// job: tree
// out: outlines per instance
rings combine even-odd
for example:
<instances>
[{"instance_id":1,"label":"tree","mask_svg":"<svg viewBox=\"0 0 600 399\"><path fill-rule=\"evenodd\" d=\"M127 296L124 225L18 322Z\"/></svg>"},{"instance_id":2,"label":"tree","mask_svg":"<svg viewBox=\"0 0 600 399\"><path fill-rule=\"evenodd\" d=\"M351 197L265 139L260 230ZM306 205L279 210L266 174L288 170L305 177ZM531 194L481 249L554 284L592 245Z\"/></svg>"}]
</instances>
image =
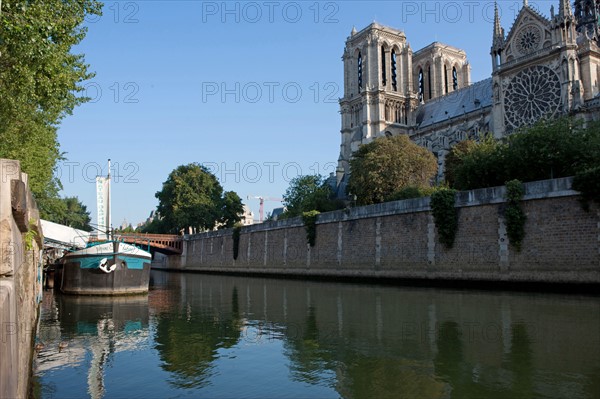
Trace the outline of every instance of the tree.
<instances>
[{"instance_id":1,"label":"tree","mask_svg":"<svg viewBox=\"0 0 600 399\"><path fill-rule=\"evenodd\" d=\"M188 227L193 227L203 230L212 230L218 223L233 224L240 220L239 216L234 216L235 212L241 213L243 210L239 196L232 192L228 192L223 195L223 189L215 176L205 167L196 163L179 166L169 174L168 179L163 184L162 190L156 193L159 203L157 210L162 218L157 224L163 231L176 233Z\"/></svg>"},{"instance_id":2,"label":"tree","mask_svg":"<svg viewBox=\"0 0 600 399\"><path fill-rule=\"evenodd\" d=\"M87 29L82 26L86 15L100 15L102 4L94 0L55 0L33 1L3 0L0 22L0 157L18 159L21 163L22 170L30 175L29 183L38 203L42 217L51 218L51 213L57 211L60 183L55 177L56 162L61 158L56 132L59 122L78 105L90 99L77 94L84 90L80 83L93 77L81 54L72 54L70 50L84 39Z\"/></svg>"},{"instance_id":3,"label":"tree","mask_svg":"<svg viewBox=\"0 0 600 399\"><path fill-rule=\"evenodd\" d=\"M49 220L56 223L91 232L92 228L90 225L91 220L89 211L88 211L86 206L76 197L67 197L65 198L55 198L51 200L52 210Z\"/></svg>"},{"instance_id":4,"label":"tree","mask_svg":"<svg viewBox=\"0 0 600 399\"><path fill-rule=\"evenodd\" d=\"M224 228L232 228L237 223L241 221L244 211L241 199L238 194L232 191L224 192L223 198L222 205L221 213L222 211L221 223Z\"/></svg>"},{"instance_id":5,"label":"tree","mask_svg":"<svg viewBox=\"0 0 600 399\"><path fill-rule=\"evenodd\" d=\"M437 162L433 154L425 148L419 146L413 142L405 135L378 138L370 143L362 145L354 154L350 162L350 175L346 193L356 195L358 205L365 205L383 202L389 199L396 192L408 186L421 187L427 187L437 172Z\"/></svg>"},{"instance_id":6,"label":"tree","mask_svg":"<svg viewBox=\"0 0 600 399\"><path fill-rule=\"evenodd\" d=\"M505 182L515 179L525 182L571 176L583 171L600 165L600 124L590 121L587 126L572 118L565 117L552 120L541 120L533 125L518 131L503 140L496 140L491 137L487 137L479 143L457 152L460 159L450 165L451 175L454 181L449 182L456 188L462 190L503 185Z\"/></svg>"},{"instance_id":7,"label":"tree","mask_svg":"<svg viewBox=\"0 0 600 399\"><path fill-rule=\"evenodd\" d=\"M489 135L474 145L469 145L461 151L459 161L451 165L452 181L451 186L460 190L466 190L476 188L489 187L501 185L507 180L505 157L506 153L506 145Z\"/></svg>"},{"instance_id":8,"label":"tree","mask_svg":"<svg viewBox=\"0 0 600 399\"><path fill-rule=\"evenodd\" d=\"M456 171L463 162L463 158L467 156L476 146L477 142L473 140L464 140L452 147L446 156L445 160L444 177L446 181L449 186L454 187L456 178Z\"/></svg>"},{"instance_id":9,"label":"tree","mask_svg":"<svg viewBox=\"0 0 600 399\"><path fill-rule=\"evenodd\" d=\"M283 196L283 204L287 209L283 217L293 217L301 215L304 212L315 210L321 212L331 211L340 208L339 202L335 200L333 190L325 178L320 175L306 175L296 177L291 180L288 188Z\"/></svg>"}]
</instances>

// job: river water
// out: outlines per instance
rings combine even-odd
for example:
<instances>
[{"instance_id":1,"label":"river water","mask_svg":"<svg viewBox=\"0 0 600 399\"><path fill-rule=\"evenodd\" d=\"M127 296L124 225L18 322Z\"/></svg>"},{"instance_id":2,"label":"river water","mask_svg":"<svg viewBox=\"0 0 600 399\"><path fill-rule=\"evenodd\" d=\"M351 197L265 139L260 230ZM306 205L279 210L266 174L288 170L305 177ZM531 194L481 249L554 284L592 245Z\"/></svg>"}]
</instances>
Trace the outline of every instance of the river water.
<instances>
[{"instance_id":1,"label":"river water","mask_svg":"<svg viewBox=\"0 0 600 399\"><path fill-rule=\"evenodd\" d=\"M46 292L43 300L32 392L38 398L449 398L600 398L600 298L588 296L400 287L173 273L153 271L149 296L122 298L100 298L65 296Z\"/></svg>"}]
</instances>

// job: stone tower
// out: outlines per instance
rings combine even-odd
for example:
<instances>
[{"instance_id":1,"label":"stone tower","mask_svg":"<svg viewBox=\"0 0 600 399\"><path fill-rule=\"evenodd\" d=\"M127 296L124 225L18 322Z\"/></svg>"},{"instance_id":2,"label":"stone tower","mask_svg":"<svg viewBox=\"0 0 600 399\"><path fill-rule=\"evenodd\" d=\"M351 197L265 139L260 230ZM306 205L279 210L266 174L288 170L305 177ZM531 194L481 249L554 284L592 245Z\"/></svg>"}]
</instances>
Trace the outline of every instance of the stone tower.
<instances>
[{"instance_id":1,"label":"stone tower","mask_svg":"<svg viewBox=\"0 0 600 399\"><path fill-rule=\"evenodd\" d=\"M412 51L403 32L373 23L358 33L354 28L347 40L342 59L344 64L344 96L340 101L342 125L341 129L342 139L337 175L339 185L349 169L348 163L352 153L363 143L368 143L378 136L405 133L411 121L411 111L417 106L418 101L412 90Z\"/></svg>"},{"instance_id":2,"label":"stone tower","mask_svg":"<svg viewBox=\"0 0 600 399\"><path fill-rule=\"evenodd\" d=\"M341 132L342 138L337 171L338 194L342 196L345 189L345 179L349 174L349 161L353 153L362 145L384 135L391 136L410 133L415 124L415 110L421 104L453 92L470 84L470 66L463 50L437 42L433 43L414 54L402 31L374 23L360 31L352 30L351 35L347 38L343 56L344 72L344 97L340 100L341 116Z\"/></svg>"},{"instance_id":3,"label":"stone tower","mask_svg":"<svg viewBox=\"0 0 600 399\"><path fill-rule=\"evenodd\" d=\"M576 26L578 33L588 37L596 41L600 40L599 18L600 18L600 0L575 0L575 15L577 22Z\"/></svg>"}]
</instances>

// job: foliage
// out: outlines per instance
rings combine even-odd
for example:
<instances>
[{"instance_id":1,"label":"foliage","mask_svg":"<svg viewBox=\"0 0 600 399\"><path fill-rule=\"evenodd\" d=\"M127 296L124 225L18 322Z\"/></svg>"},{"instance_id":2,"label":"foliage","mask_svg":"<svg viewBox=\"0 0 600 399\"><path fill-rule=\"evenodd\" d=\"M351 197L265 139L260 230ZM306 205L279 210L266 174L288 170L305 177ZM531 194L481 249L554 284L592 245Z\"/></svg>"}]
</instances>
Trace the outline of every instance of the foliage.
<instances>
[{"instance_id":1,"label":"foliage","mask_svg":"<svg viewBox=\"0 0 600 399\"><path fill-rule=\"evenodd\" d=\"M496 140L490 134L475 145L466 145L456 154L459 159L450 167L452 183L449 181L452 187L461 190L466 190L476 188L497 186L502 185L505 180L503 178L505 174L503 167L504 163L505 144Z\"/></svg>"},{"instance_id":2,"label":"foliage","mask_svg":"<svg viewBox=\"0 0 600 399\"><path fill-rule=\"evenodd\" d=\"M312 247L316 244L316 221L318 216L321 212L314 210L306 212L302 213L302 218L305 225L307 240L308 244Z\"/></svg>"},{"instance_id":3,"label":"foliage","mask_svg":"<svg viewBox=\"0 0 600 399\"><path fill-rule=\"evenodd\" d=\"M326 179L320 175L304 175L292 179L288 188L283 196L283 204L286 208L285 213L278 218L283 219L298 216L307 211L314 210L321 212L333 211L341 207L340 201L335 199L333 190Z\"/></svg>"},{"instance_id":4,"label":"foliage","mask_svg":"<svg viewBox=\"0 0 600 399\"><path fill-rule=\"evenodd\" d=\"M397 191L388 197L387 196L386 201L392 201L409 199L416 198L426 197L431 195L435 191L435 187L425 187L413 186L409 186L401 189Z\"/></svg>"},{"instance_id":5,"label":"foliage","mask_svg":"<svg viewBox=\"0 0 600 399\"><path fill-rule=\"evenodd\" d=\"M237 260L239 253L239 244L242 226L238 224L233 228L232 236L233 242L233 260Z\"/></svg>"},{"instance_id":6,"label":"foliage","mask_svg":"<svg viewBox=\"0 0 600 399\"><path fill-rule=\"evenodd\" d=\"M70 50L84 39L87 29L82 26L86 15L100 15L102 4L94 0L55 0L33 1L3 0L0 19L0 157L20 160L23 171L30 175L30 187L35 196L42 216L47 218L62 206L57 202L60 185L54 174L58 161L61 157L56 131L60 121L78 105L90 100L78 93L83 92L82 82L93 77L82 54L73 54Z\"/></svg>"},{"instance_id":7,"label":"foliage","mask_svg":"<svg viewBox=\"0 0 600 399\"><path fill-rule=\"evenodd\" d=\"M155 226L160 228L162 233L176 233L188 227L193 227L203 230L213 230L218 223L231 223L231 225L240 220L239 216L231 215L237 211L243 211L241 200L237 194L230 192L223 194L223 189L215 176L205 167L196 163L179 166L169 174L168 178L163 184L162 190L156 193L159 203L157 210L162 218Z\"/></svg>"},{"instance_id":8,"label":"foliage","mask_svg":"<svg viewBox=\"0 0 600 399\"><path fill-rule=\"evenodd\" d=\"M449 183L454 187L463 190L501 185L506 181L518 179L524 182L571 176L576 174L580 171L600 165L600 122L589 122L587 128L579 121L567 117L553 120L541 120L532 126L523 129L501 141L488 137L476 145L470 145L465 149L457 150L458 162L451 158Z\"/></svg>"},{"instance_id":9,"label":"foliage","mask_svg":"<svg viewBox=\"0 0 600 399\"><path fill-rule=\"evenodd\" d=\"M30 219L29 222L29 229L23 236L23 237L25 244L25 249L28 251L33 250L33 243L35 239L38 235L37 231L34 229L36 225L36 221L34 219Z\"/></svg>"},{"instance_id":10,"label":"foliage","mask_svg":"<svg viewBox=\"0 0 600 399\"><path fill-rule=\"evenodd\" d=\"M460 142L450 149L448 153L445 158L445 164L444 175L446 182L449 186L454 186L456 178L456 171L462 163L464 157L468 155L477 145L477 142L473 140L465 140Z\"/></svg>"},{"instance_id":11,"label":"foliage","mask_svg":"<svg viewBox=\"0 0 600 399\"><path fill-rule=\"evenodd\" d=\"M143 233L157 234L169 232L162 220L162 218L156 217L149 222L147 222L142 226L139 229L140 232Z\"/></svg>"},{"instance_id":12,"label":"foliage","mask_svg":"<svg viewBox=\"0 0 600 399\"><path fill-rule=\"evenodd\" d=\"M133 228L132 224L130 224L124 228L117 228L115 229L115 233L135 233L136 230Z\"/></svg>"},{"instance_id":13,"label":"foliage","mask_svg":"<svg viewBox=\"0 0 600 399\"><path fill-rule=\"evenodd\" d=\"M362 145L354 154L350 162L351 172L346 193L356 195L358 205L366 205L382 202L404 187L411 186L423 187L428 185L437 172L437 162L433 154L426 149L414 143L405 135L378 138L370 143Z\"/></svg>"},{"instance_id":14,"label":"foliage","mask_svg":"<svg viewBox=\"0 0 600 399\"><path fill-rule=\"evenodd\" d=\"M241 221L244 211L243 205L241 199L237 193L232 191L228 191L223 194L222 206L221 211L222 214L220 222L223 228L229 228L234 227L235 224Z\"/></svg>"},{"instance_id":15,"label":"foliage","mask_svg":"<svg viewBox=\"0 0 600 399\"><path fill-rule=\"evenodd\" d=\"M506 162L507 172L507 179L518 179L522 181L529 181L549 179L574 175L585 160L588 152L581 122L568 118L561 118L554 120L542 120L530 127L516 133L508 137Z\"/></svg>"},{"instance_id":16,"label":"foliage","mask_svg":"<svg viewBox=\"0 0 600 399\"><path fill-rule=\"evenodd\" d=\"M91 220L90 213L85 205L76 197L66 197L64 198L57 198L51 199L45 204L53 206L51 208L46 210L45 218L50 221L71 227L77 229L88 231L93 230L90 224Z\"/></svg>"},{"instance_id":17,"label":"foliage","mask_svg":"<svg viewBox=\"0 0 600 399\"><path fill-rule=\"evenodd\" d=\"M600 165L593 168L587 169L576 174L573 181L572 188L577 191L581 192L582 200L581 202L583 207L586 211L589 210L589 202L593 201L600 205Z\"/></svg>"},{"instance_id":18,"label":"foliage","mask_svg":"<svg viewBox=\"0 0 600 399\"><path fill-rule=\"evenodd\" d=\"M458 227L458 215L455 206L455 195L456 191L448 188L440 188L431 194L431 207L432 213L437 230L440 242L444 244L448 248L452 248Z\"/></svg>"},{"instance_id":19,"label":"foliage","mask_svg":"<svg viewBox=\"0 0 600 399\"><path fill-rule=\"evenodd\" d=\"M507 203L505 211L505 214L507 233L510 243L519 251L521 250L522 241L525 235L525 228L526 216L520 204L524 194L522 182L518 180L513 180L506 183L506 197Z\"/></svg>"}]
</instances>

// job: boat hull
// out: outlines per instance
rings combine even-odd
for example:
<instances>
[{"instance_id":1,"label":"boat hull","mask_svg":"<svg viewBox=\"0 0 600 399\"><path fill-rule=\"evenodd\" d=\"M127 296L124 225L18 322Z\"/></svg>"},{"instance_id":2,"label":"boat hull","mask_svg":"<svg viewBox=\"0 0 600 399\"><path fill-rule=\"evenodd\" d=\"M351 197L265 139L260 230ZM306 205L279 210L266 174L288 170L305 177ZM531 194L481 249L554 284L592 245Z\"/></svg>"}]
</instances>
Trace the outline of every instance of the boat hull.
<instances>
[{"instance_id":1,"label":"boat hull","mask_svg":"<svg viewBox=\"0 0 600 399\"><path fill-rule=\"evenodd\" d=\"M64 294L84 295L126 295L143 294L148 292L151 258L150 254L131 245L117 242L111 242L72 252L63 257L57 279L57 285ZM104 271L100 266L104 266Z\"/></svg>"}]
</instances>

